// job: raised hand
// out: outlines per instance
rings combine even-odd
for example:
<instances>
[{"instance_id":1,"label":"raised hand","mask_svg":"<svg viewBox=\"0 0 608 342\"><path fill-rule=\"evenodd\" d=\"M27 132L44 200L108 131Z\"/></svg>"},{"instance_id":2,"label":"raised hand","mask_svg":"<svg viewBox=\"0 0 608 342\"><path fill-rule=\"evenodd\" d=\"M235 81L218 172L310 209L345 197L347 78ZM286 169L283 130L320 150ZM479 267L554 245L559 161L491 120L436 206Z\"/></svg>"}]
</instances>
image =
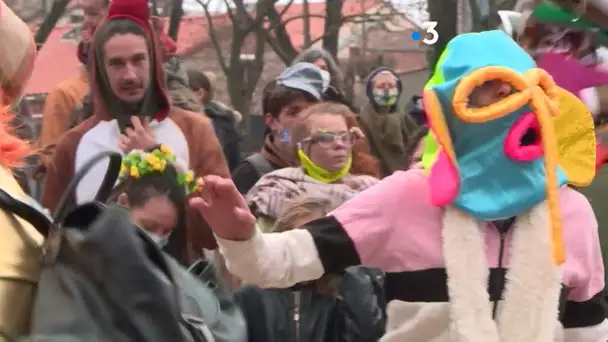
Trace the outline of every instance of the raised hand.
<instances>
[{"instance_id":1,"label":"raised hand","mask_svg":"<svg viewBox=\"0 0 608 342\"><path fill-rule=\"evenodd\" d=\"M148 150L153 148L158 145L158 144L150 128L147 120L142 120L138 117L132 115L131 120L133 128L126 128L125 133L120 136L119 147L124 153L128 153L134 150Z\"/></svg>"},{"instance_id":2,"label":"raised hand","mask_svg":"<svg viewBox=\"0 0 608 342\"><path fill-rule=\"evenodd\" d=\"M243 196L239 193L231 179L213 175L203 177L203 182L199 197L193 197L189 203L192 208L198 210L217 236L223 239L229 240L242 241L250 239L253 235L255 231L255 217L250 211Z\"/></svg>"}]
</instances>

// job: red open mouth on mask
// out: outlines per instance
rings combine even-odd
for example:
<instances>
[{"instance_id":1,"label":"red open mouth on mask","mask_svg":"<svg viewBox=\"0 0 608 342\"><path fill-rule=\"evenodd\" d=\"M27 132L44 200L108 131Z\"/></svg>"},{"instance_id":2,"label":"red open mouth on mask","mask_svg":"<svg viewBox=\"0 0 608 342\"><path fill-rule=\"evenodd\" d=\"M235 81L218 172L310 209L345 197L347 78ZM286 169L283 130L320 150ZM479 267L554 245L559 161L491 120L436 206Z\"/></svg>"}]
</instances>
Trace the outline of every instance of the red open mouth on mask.
<instances>
[{"instance_id":1,"label":"red open mouth on mask","mask_svg":"<svg viewBox=\"0 0 608 342\"><path fill-rule=\"evenodd\" d=\"M534 160L540 158L543 154L540 129L540 126L535 114L530 112L525 114L515 122L507 134L504 145L504 153L512 160L520 162L525 162Z\"/></svg>"}]
</instances>

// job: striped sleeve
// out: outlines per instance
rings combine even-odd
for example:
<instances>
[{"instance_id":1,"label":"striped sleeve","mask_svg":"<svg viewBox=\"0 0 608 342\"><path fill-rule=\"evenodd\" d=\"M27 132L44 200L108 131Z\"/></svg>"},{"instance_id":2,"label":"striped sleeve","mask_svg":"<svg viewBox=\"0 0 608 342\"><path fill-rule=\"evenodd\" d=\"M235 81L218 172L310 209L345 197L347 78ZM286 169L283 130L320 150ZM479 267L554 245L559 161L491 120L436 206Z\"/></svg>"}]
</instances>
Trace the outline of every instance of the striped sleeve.
<instances>
[{"instance_id":1,"label":"striped sleeve","mask_svg":"<svg viewBox=\"0 0 608 342\"><path fill-rule=\"evenodd\" d=\"M566 245L568 252L568 260L566 266L570 268L570 273L574 274L566 285L569 289L568 298L565 305L561 320L565 330L564 342L603 342L608 341L608 329L607 310L604 294L604 269L598 233L598 227L592 210L586 199L579 193L569 189L567 193L562 192L562 201L573 205L566 207L562 206L562 219L565 227L577 228L565 230Z\"/></svg>"}]
</instances>

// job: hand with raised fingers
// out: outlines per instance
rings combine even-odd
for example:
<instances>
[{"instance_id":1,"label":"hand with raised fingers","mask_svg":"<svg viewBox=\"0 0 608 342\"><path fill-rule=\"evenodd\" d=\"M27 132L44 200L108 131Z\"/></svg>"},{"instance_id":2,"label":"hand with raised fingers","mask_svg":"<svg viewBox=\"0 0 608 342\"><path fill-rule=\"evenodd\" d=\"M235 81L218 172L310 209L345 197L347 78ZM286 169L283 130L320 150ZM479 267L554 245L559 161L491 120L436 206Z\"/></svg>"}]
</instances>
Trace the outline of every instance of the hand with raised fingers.
<instances>
[{"instance_id":1,"label":"hand with raised fingers","mask_svg":"<svg viewBox=\"0 0 608 342\"><path fill-rule=\"evenodd\" d=\"M148 150L153 148L158 145L158 143L149 126L149 119L144 119L144 120L132 115L131 120L133 127L126 128L125 132L120 136L119 147L124 153L128 153L134 150Z\"/></svg>"},{"instance_id":2,"label":"hand with raised fingers","mask_svg":"<svg viewBox=\"0 0 608 342\"><path fill-rule=\"evenodd\" d=\"M215 234L219 237L226 240L242 241L250 239L253 235L255 231L255 225L256 219L249 209L244 198L239 192L231 179L213 175L203 177L199 196L191 198L189 203L191 208L198 210Z\"/></svg>"}]
</instances>

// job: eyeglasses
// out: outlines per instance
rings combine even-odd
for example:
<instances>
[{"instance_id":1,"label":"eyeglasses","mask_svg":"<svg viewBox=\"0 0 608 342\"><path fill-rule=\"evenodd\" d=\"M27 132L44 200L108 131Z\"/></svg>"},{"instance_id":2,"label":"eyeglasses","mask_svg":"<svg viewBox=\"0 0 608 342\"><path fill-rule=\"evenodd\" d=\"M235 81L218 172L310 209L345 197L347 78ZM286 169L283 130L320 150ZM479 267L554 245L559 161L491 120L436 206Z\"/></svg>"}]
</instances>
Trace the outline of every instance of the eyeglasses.
<instances>
[{"instance_id":1,"label":"eyeglasses","mask_svg":"<svg viewBox=\"0 0 608 342\"><path fill-rule=\"evenodd\" d=\"M329 148L333 147L334 143L338 142L347 147L353 146L355 139L351 132L344 132L339 134L331 133L318 133L314 134L307 138L302 139L298 145L300 148L302 143L309 142L318 144L321 148Z\"/></svg>"}]
</instances>

